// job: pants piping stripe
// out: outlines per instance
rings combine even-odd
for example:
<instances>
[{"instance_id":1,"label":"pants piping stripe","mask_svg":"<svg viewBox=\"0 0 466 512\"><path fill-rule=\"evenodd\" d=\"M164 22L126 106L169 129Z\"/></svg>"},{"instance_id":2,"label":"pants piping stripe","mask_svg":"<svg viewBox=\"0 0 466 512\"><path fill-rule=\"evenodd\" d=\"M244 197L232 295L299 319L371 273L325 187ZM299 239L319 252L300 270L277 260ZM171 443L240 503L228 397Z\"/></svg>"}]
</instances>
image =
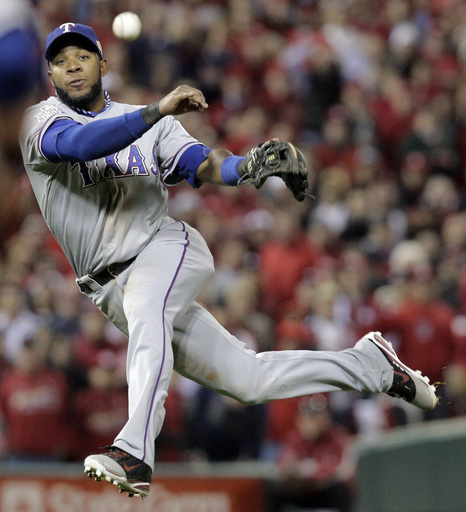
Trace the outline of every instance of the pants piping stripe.
<instances>
[{"instance_id":1,"label":"pants piping stripe","mask_svg":"<svg viewBox=\"0 0 466 512\"><path fill-rule=\"evenodd\" d=\"M185 232L185 239L186 241L181 258L174 276L164 299L164 305L162 311L163 342L163 354L159 372L151 399L151 403L145 429L144 440L144 451L142 459L144 462L146 455L146 444L149 424L154 404L155 396L157 391L165 361L166 344L165 323L165 310L168 299L185 258L187 249L190 243L189 234L184 223L180 222L183 227L183 231Z\"/></svg>"}]
</instances>

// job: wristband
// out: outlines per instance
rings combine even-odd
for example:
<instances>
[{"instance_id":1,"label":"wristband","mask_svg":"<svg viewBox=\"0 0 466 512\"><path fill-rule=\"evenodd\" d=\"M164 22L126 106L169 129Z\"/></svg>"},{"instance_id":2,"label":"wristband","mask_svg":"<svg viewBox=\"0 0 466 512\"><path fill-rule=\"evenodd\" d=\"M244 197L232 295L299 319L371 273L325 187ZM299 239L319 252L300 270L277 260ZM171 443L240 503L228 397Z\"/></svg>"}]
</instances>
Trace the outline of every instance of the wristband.
<instances>
[{"instance_id":1,"label":"wristband","mask_svg":"<svg viewBox=\"0 0 466 512\"><path fill-rule=\"evenodd\" d=\"M244 157L243 157L233 155L226 158L223 162L221 166L221 176L223 181L228 185L233 186L237 186L240 179L240 176L238 170L238 166L243 160L244 162Z\"/></svg>"},{"instance_id":2,"label":"wristband","mask_svg":"<svg viewBox=\"0 0 466 512\"><path fill-rule=\"evenodd\" d=\"M163 116L160 112L159 107L159 103L158 101L146 107L141 110L141 114L145 122L150 126L152 126L158 122Z\"/></svg>"}]
</instances>

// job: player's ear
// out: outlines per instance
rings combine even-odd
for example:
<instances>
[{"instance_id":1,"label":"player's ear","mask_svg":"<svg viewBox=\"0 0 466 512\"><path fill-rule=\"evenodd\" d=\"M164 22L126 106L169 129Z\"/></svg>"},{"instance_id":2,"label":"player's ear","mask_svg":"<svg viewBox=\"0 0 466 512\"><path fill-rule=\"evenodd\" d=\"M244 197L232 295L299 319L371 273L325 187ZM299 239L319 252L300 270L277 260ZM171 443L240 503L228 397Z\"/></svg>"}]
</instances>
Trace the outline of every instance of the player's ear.
<instances>
[{"instance_id":1,"label":"player's ear","mask_svg":"<svg viewBox=\"0 0 466 512\"><path fill-rule=\"evenodd\" d=\"M107 65L108 63L107 59L103 58L100 62L101 76L105 76L107 72Z\"/></svg>"},{"instance_id":2,"label":"player's ear","mask_svg":"<svg viewBox=\"0 0 466 512\"><path fill-rule=\"evenodd\" d=\"M52 73L49 71L47 71L47 75L49 80L53 87L54 86L55 88L55 84L53 80Z\"/></svg>"}]
</instances>

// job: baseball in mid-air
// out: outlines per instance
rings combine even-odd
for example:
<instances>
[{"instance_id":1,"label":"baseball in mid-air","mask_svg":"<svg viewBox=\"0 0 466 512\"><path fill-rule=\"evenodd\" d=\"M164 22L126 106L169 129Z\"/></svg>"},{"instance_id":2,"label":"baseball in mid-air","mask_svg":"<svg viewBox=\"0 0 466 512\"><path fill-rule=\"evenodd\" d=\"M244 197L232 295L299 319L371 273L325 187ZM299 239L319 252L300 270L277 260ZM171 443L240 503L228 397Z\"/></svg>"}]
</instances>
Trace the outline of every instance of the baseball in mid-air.
<instances>
[{"instance_id":1,"label":"baseball in mid-air","mask_svg":"<svg viewBox=\"0 0 466 512\"><path fill-rule=\"evenodd\" d=\"M141 30L141 21L138 15L132 12L122 12L115 17L112 24L112 29L115 36L126 41L132 41L136 39L140 36Z\"/></svg>"}]
</instances>

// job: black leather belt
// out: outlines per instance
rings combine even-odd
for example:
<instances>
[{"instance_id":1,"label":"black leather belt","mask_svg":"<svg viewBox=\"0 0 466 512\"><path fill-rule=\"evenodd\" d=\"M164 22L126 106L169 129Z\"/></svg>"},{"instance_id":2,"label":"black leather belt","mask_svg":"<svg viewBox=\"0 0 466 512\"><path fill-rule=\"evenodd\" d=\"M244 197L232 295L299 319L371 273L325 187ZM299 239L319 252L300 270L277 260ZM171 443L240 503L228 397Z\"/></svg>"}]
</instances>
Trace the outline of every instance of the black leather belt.
<instances>
[{"instance_id":1,"label":"black leather belt","mask_svg":"<svg viewBox=\"0 0 466 512\"><path fill-rule=\"evenodd\" d=\"M106 268L94 275L89 276L101 286L105 285L120 274L129 267L136 258L136 256L126 261L119 263L114 263L110 265Z\"/></svg>"}]
</instances>

